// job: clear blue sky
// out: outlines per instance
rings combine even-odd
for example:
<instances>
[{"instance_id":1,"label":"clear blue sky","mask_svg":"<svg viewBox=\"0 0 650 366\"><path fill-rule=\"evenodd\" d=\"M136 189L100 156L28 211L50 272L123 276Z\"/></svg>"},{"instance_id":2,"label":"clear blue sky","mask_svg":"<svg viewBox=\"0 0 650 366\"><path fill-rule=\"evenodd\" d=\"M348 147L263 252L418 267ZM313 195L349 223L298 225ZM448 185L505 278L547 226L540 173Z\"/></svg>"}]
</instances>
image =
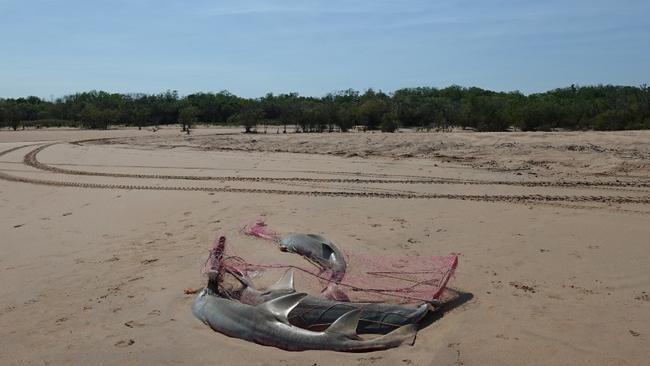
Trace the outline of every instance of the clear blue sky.
<instances>
[{"instance_id":1,"label":"clear blue sky","mask_svg":"<svg viewBox=\"0 0 650 366\"><path fill-rule=\"evenodd\" d=\"M629 85L650 84L650 0L499 0L393 1L377 0L285 0L196 1L132 0L95 1L91 0L0 0L0 97L35 95L46 98L94 89L116 92L158 92L174 88L183 95L198 91L217 91L225 89L246 97L261 96L267 92L291 92L319 96L331 91L349 88L362 90L371 87L388 91L403 87L463 85L500 90L519 90L528 93L576 84L608 83Z\"/></svg>"}]
</instances>

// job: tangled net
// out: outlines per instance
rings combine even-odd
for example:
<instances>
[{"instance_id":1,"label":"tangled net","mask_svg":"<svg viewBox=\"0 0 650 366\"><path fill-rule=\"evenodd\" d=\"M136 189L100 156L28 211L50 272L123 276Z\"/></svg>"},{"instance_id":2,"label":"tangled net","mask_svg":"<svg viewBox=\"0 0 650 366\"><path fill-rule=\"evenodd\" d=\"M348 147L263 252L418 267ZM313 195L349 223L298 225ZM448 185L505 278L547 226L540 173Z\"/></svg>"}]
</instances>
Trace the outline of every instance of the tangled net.
<instances>
[{"instance_id":1,"label":"tangled net","mask_svg":"<svg viewBox=\"0 0 650 366\"><path fill-rule=\"evenodd\" d=\"M240 282L255 281L255 287L262 288L271 284L289 270L293 269L296 277L295 282L300 291L314 294L320 293L322 297L331 299L332 289L339 293L344 293L346 300L352 302L401 304L436 303L441 298L458 264L458 257L454 255L438 256L404 256L384 255L355 252L346 247L344 252L348 266L344 277L336 276L328 269L311 260L306 263L300 256L282 255L269 251L268 243L279 243L282 235L268 228L263 221L259 220L242 228L239 233L264 240L242 240L249 247L241 249L247 253L245 257L238 254L240 247L233 245L226 245L226 237L219 238L214 245L204 271L222 284L226 274L232 275ZM237 286L222 286L221 293L234 298L238 297Z\"/></svg>"}]
</instances>

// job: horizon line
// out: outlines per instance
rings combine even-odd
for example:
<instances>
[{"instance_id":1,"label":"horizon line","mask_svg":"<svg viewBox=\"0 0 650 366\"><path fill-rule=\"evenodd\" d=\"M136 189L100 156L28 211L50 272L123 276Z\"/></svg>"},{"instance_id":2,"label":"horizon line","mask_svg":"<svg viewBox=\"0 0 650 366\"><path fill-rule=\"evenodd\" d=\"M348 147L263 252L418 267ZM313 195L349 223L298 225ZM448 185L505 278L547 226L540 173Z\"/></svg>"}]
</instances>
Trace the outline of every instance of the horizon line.
<instances>
[{"instance_id":1,"label":"horizon line","mask_svg":"<svg viewBox=\"0 0 650 366\"><path fill-rule=\"evenodd\" d=\"M511 90L496 90L473 85L471 86L466 86L458 84L450 84L444 87L436 86L413 86L396 88L391 91L386 91L380 88L368 87L362 89L348 88L344 88L332 91L319 95L306 95L296 91L282 92L278 92L270 91L260 96L254 97L247 97L241 96L227 89L204 91L196 91L186 94L179 93L177 89L170 88L156 92L119 92L102 89L92 89L67 93L57 96L51 94L45 97L32 94L14 97L10 97L0 96L2 100L36 97L44 101L52 102L56 100L77 94L93 92L105 92L109 94L130 95L141 95L150 96L162 94L169 92L174 92L178 94L179 98L184 98L191 95L200 94L211 94L228 93L243 99L257 99L262 98L270 94L275 96L295 94L299 97L312 98L322 98L328 95L351 90L358 92L362 94L370 90L388 95L393 95L396 91L403 90L424 88L442 90L454 87L459 87L463 89L470 89L475 88L490 92L510 94L517 93L527 96L546 93L558 90L570 88L605 87L618 87L647 88L648 84L644 82L634 85L604 83L582 84L575 83L565 86L552 88L542 91L526 93L519 89Z\"/></svg>"}]
</instances>

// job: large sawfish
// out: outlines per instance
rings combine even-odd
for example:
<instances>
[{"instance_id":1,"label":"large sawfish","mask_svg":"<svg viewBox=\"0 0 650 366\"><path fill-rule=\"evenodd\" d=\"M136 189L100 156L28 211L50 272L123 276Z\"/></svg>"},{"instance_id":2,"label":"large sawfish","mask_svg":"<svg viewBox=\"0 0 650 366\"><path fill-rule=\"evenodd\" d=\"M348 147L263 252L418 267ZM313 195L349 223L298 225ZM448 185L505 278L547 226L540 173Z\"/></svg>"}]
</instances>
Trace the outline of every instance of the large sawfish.
<instances>
[{"instance_id":1,"label":"large sawfish","mask_svg":"<svg viewBox=\"0 0 650 366\"><path fill-rule=\"evenodd\" d=\"M216 331L235 337L288 350L370 351L395 347L407 341L413 342L418 328L416 324L429 311L426 304L416 308L389 304L340 302L318 298L295 292L293 271L289 270L274 284L263 290L258 290L246 273L222 262L226 241L225 237L220 237L211 250L207 264L208 284L195 300L192 310L196 317ZM385 335L369 340L362 340L357 333L380 333ZM235 278L234 282L228 281L227 278Z\"/></svg>"},{"instance_id":2,"label":"large sawfish","mask_svg":"<svg viewBox=\"0 0 650 366\"><path fill-rule=\"evenodd\" d=\"M261 344L292 351L315 350L328 350L353 352L378 350L396 347L406 342L413 344L417 330L417 326L413 324L403 326L383 336L373 339L361 339L357 334L357 327L362 311L357 309L346 313L340 317L325 330L321 332L316 332L297 327L290 323L288 317L290 313L307 295L303 293L293 293L270 300L257 305L250 305L217 296L210 290L206 288L200 292L193 304L193 312L195 316L214 330L230 336Z\"/></svg>"},{"instance_id":3,"label":"large sawfish","mask_svg":"<svg viewBox=\"0 0 650 366\"><path fill-rule=\"evenodd\" d=\"M357 309L361 310L360 320L357 327L359 333L385 334L403 325L418 323L428 312L429 307L426 303L416 307L379 303L365 303L345 302L329 300L307 295L300 302L291 312L288 317L292 324L307 329L318 329L333 323L344 314ZM251 305L258 305L267 301L295 292L293 271L289 270L277 282L266 289L257 291L248 280L249 285L245 285L244 289L240 291L239 302Z\"/></svg>"}]
</instances>

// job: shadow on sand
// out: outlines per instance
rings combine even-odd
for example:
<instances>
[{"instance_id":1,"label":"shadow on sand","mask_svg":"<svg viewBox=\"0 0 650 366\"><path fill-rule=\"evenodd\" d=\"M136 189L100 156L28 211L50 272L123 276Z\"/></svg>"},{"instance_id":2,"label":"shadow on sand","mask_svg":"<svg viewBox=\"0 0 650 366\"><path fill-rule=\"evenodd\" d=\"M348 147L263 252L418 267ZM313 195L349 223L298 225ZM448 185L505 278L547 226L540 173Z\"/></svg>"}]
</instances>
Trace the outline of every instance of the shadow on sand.
<instances>
[{"instance_id":1,"label":"shadow on sand","mask_svg":"<svg viewBox=\"0 0 650 366\"><path fill-rule=\"evenodd\" d=\"M442 303L436 310L429 312L429 314L423 318L419 324L419 329L425 328L429 326L436 321L440 319L447 313L471 301L474 297L473 293L463 292L455 289L449 288L446 290L450 293L450 298L442 302Z\"/></svg>"}]
</instances>

